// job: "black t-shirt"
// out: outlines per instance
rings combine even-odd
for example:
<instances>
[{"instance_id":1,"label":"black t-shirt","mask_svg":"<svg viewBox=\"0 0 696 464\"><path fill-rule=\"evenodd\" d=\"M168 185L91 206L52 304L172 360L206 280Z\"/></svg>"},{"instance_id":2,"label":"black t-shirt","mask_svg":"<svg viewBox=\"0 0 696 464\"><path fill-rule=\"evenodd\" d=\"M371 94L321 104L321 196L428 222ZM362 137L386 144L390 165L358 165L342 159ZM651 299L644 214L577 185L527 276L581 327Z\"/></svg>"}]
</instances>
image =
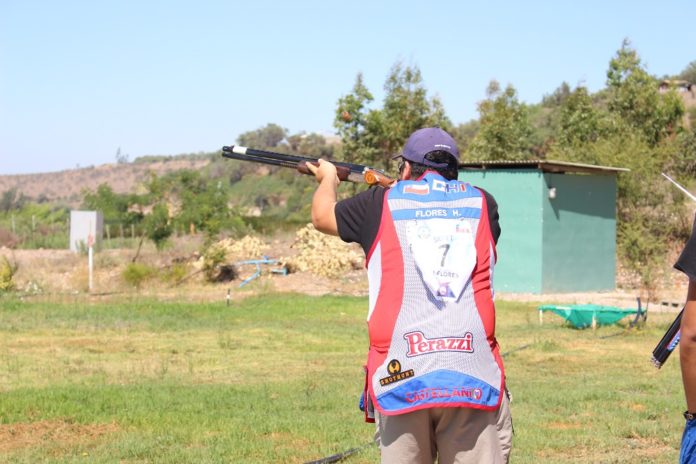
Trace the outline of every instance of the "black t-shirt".
<instances>
[{"instance_id":1,"label":"black t-shirt","mask_svg":"<svg viewBox=\"0 0 696 464\"><path fill-rule=\"evenodd\" d=\"M696 216L692 228L691 235L684 248L680 256L674 266L677 269L683 272L692 280L696 280Z\"/></svg>"},{"instance_id":2,"label":"black t-shirt","mask_svg":"<svg viewBox=\"0 0 696 464\"><path fill-rule=\"evenodd\" d=\"M353 197L340 201L336 204L335 213L339 236L343 241L359 243L367 256L371 249L379 229L383 207L384 197L388 189L379 187L373 187ZM497 244L501 231L499 223L498 205L491 194L479 188L484 195L487 206L491 231L494 240Z\"/></svg>"}]
</instances>

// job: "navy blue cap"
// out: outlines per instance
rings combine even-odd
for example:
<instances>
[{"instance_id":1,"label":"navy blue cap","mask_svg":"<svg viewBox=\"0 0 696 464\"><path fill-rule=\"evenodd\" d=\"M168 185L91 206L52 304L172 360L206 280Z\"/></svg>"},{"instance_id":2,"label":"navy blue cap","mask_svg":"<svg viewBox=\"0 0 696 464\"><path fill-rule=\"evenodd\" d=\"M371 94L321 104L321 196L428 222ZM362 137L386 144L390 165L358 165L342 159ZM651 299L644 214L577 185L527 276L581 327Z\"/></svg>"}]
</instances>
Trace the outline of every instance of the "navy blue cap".
<instances>
[{"instance_id":1,"label":"navy blue cap","mask_svg":"<svg viewBox=\"0 0 696 464\"><path fill-rule=\"evenodd\" d=\"M439 128L422 128L411 134L406 143L400 156L407 160L428 166L439 168L447 166L447 163L439 163L431 161L425 158L425 155L434 151L440 151L448 153L454 157L458 162L459 158L459 152L455 140L445 131Z\"/></svg>"}]
</instances>

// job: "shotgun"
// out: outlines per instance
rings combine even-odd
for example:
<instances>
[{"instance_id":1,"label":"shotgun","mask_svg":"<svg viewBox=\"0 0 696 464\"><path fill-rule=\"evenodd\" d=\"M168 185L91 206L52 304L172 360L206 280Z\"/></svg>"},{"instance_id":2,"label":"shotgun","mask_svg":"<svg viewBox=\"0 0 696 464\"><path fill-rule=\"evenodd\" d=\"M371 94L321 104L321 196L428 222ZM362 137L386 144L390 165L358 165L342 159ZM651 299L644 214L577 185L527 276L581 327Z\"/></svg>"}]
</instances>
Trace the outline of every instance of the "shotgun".
<instances>
[{"instance_id":1,"label":"shotgun","mask_svg":"<svg viewBox=\"0 0 696 464\"><path fill-rule=\"evenodd\" d=\"M658 369L662 366L679 343L681 334L680 331L681 320L683 315L684 309L682 309L653 351L651 360ZM692 200L696 201L696 196L693 195L681 185L664 173L660 173L667 179Z\"/></svg>"},{"instance_id":2,"label":"shotgun","mask_svg":"<svg viewBox=\"0 0 696 464\"><path fill-rule=\"evenodd\" d=\"M300 173L314 175L305 165L309 162L318 167L318 159L303 156L286 154L240 146L231 145L233 146L223 146L222 151L222 156L227 158L293 168L297 169ZM338 178L342 181L346 181L358 183L366 183L371 186L376 185L383 187L389 187L396 181L379 170L362 165L350 163L330 161L336 166Z\"/></svg>"},{"instance_id":3,"label":"shotgun","mask_svg":"<svg viewBox=\"0 0 696 464\"><path fill-rule=\"evenodd\" d=\"M663 365L679 343L680 337L680 327L682 315L684 310L682 309L653 351L651 360L655 367L659 368Z\"/></svg>"}]
</instances>

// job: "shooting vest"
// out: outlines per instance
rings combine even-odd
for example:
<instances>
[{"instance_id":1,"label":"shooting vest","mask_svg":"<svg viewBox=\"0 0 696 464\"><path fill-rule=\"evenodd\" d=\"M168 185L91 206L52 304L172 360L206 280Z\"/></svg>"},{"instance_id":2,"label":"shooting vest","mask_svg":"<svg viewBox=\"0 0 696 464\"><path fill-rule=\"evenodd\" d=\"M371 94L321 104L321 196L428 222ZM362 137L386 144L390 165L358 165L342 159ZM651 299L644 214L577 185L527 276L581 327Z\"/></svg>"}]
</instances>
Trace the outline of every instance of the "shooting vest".
<instances>
[{"instance_id":1,"label":"shooting vest","mask_svg":"<svg viewBox=\"0 0 696 464\"><path fill-rule=\"evenodd\" d=\"M366 386L370 400L380 413L387 415L401 414L420 409L438 407L466 407L493 411L499 407L504 386L503 366L495 336L495 314L492 281L495 252L484 195L478 189L458 181L449 181L429 170L419 181L400 181L386 193L379 233L367 258L370 294L368 320L370 347L368 358Z\"/></svg>"}]
</instances>

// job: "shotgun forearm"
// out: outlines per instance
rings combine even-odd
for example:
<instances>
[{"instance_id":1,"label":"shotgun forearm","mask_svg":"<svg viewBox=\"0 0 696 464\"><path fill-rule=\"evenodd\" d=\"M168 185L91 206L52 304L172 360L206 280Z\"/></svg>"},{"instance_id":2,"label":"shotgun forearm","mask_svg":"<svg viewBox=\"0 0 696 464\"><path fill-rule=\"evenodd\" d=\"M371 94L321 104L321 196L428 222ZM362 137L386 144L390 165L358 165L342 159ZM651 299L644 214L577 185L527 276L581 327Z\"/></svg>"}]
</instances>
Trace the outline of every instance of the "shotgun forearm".
<instances>
[{"instance_id":1,"label":"shotgun forearm","mask_svg":"<svg viewBox=\"0 0 696 464\"><path fill-rule=\"evenodd\" d=\"M304 174L313 174L307 167L305 163L311 163L318 166L318 159L296 155L285 154L239 146L223 146L222 151L223 157L272 165L293 168ZM370 185L379 185L383 187L389 187L395 180L389 177L381 171L362 165L350 163L331 161L336 166L338 178L342 181L347 181L359 183L366 183Z\"/></svg>"}]
</instances>

